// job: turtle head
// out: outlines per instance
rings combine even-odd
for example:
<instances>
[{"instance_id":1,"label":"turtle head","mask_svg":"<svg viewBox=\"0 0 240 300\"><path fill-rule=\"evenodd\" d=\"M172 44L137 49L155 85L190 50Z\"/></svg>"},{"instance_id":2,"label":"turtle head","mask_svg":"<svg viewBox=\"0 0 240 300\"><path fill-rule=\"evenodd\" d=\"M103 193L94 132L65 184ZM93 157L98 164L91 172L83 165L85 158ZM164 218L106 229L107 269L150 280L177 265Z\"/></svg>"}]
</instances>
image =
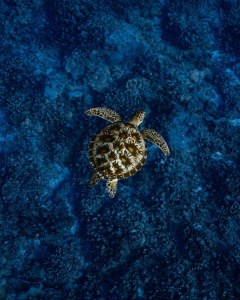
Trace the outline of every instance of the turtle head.
<instances>
[{"instance_id":1,"label":"turtle head","mask_svg":"<svg viewBox=\"0 0 240 300\"><path fill-rule=\"evenodd\" d=\"M137 111L130 120L129 123L130 123L135 126L138 127L142 122L144 118L145 114L145 112L143 111Z\"/></svg>"}]
</instances>

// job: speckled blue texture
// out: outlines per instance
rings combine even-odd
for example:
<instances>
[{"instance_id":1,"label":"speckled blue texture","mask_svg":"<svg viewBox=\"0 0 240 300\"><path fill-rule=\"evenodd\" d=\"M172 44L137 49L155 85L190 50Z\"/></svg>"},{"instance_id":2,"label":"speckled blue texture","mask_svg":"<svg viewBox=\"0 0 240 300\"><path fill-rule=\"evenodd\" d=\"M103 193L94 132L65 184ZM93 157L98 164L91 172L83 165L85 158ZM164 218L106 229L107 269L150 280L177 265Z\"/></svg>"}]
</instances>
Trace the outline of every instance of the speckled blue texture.
<instances>
[{"instance_id":1,"label":"speckled blue texture","mask_svg":"<svg viewBox=\"0 0 240 300\"><path fill-rule=\"evenodd\" d=\"M240 0L234 0L143 0L98 1L82 0L1 0L0 5L0 218L0 300L126 300L130 299L159 300L179 299L184 300L240 300L240 55ZM166 158L156 146L147 141L148 157L144 168L133 177L120 181L115 199L108 198L103 181L90 189L87 184L92 172L88 159L88 143L91 137L109 123L101 119L86 116L84 111L95 106L107 107L117 111L126 122L137 109L143 109L147 114L141 128L153 128L166 138L172 154Z\"/></svg>"}]
</instances>

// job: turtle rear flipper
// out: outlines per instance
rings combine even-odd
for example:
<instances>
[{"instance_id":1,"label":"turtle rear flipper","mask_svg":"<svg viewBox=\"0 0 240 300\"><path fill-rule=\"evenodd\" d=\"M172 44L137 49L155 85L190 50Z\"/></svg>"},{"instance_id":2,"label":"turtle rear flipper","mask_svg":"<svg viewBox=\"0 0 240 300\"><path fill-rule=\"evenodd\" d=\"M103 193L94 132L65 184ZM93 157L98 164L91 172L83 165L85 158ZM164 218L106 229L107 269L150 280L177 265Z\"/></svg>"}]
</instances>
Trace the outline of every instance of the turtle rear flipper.
<instances>
[{"instance_id":1,"label":"turtle rear flipper","mask_svg":"<svg viewBox=\"0 0 240 300\"><path fill-rule=\"evenodd\" d=\"M113 198L115 196L117 188L117 185L118 179L114 179L112 180L108 180L106 186L107 191L110 197Z\"/></svg>"},{"instance_id":2,"label":"turtle rear flipper","mask_svg":"<svg viewBox=\"0 0 240 300\"><path fill-rule=\"evenodd\" d=\"M95 107L97 108L92 108L86 111L86 114L89 116L97 116L102 118L113 123L114 122L120 122L121 120L121 118L119 114L110 109L99 107Z\"/></svg>"},{"instance_id":3,"label":"turtle rear flipper","mask_svg":"<svg viewBox=\"0 0 240 300\"><path fill-rule=\"evenodd\" d=\"M165 155L169 156L170 155L170 151L168 146L166 142L163 137L154 130L152 129L144 129L141 133L143 137L144 138L148 140L159 147Z\"/></svg>"},{"instance_id":4,"label":"turtle rear flipper","mask_svg":"<svg viewBox=\"0 0 240 300\"><path fill-rule=\"evenodd\" d=\"M101 177L99 173L97 172L95 172L90 179L88 184L90 187L98 183L101 179Z\"/></svg>"}]
</instances>

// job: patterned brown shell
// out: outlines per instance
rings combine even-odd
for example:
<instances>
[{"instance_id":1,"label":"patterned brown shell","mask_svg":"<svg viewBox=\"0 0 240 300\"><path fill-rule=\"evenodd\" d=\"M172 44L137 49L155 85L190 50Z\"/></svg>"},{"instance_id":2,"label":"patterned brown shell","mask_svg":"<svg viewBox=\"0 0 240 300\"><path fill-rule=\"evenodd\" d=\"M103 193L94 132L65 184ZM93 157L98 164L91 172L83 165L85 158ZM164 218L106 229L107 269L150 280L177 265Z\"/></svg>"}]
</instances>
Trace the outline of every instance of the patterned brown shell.
<instances>
[{"instance_id":1,"label":"patterned brown shell","mask_svg":"<svg viewBox=\"0 0 240 300\"><path fill-rule=\"evenodd\" d=\"M132 124L126 123L115 123L108 126L94 136L91 140L89 146L89 150L90 162L93 168L105 179L117 179L126 178L135 174L141 169L146 159L146 151L144 139L139 131Z\"/></svg>"}]
</instances>

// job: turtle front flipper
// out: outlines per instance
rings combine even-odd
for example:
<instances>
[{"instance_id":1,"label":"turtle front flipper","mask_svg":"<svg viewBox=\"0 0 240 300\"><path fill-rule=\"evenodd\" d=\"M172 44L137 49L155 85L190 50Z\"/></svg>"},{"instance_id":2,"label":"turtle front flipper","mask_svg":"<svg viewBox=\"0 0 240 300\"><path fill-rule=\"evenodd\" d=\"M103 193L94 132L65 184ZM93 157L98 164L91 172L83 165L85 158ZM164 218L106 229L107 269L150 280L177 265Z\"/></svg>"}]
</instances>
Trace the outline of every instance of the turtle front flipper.
<instances>
[{"instance_id":1,"label":"turtle front flipper","mask_svg":"<svg viewBox=\"0 0 240 300\"><path fill-rule=\"evenodd\" d=\"M96 184L101 180L101 176L100 175L98 172L95 172L90 179L88 184L90 185L88 186L92 186Z\"/></svg>"},{"instance_id":2,"label":"turtle front flipper","mask_svg":"<svg viewBox=\"0 0 240 300\"><path fill-rule=\"evenodd\" d=\"M147 139L148 140L159 147L166 156L170 155L170 151L168 146L166 142L163 137L154 130L152 129L144 129L141 133L143 138Z\"/></svg>"},{"instance_id":3,"label":"turtle front flipper","mask_svg":"<svg viewBox=\"0 0 240 300\"><path fill-rule=\"evenodd\" d=\"M95 107L97 108L92 108L86 111L86 114L89 116L97 116L102 118L113 123L114 122L120 122L121 120L121 118L119 114L110 109L99 107Z\"/></svg>"},{"instance_id":4,"label":"turtle front flipper","mask_svg":"<svg viewBox=\"0 0 240 300\"><path fill-rule=\"evenodd\" d=\"M108 180L106 186L107 191L110 197L112 198L116 195L117 185L118 179L114 179L112 180Z\"/></svg>"}]
</instances>

